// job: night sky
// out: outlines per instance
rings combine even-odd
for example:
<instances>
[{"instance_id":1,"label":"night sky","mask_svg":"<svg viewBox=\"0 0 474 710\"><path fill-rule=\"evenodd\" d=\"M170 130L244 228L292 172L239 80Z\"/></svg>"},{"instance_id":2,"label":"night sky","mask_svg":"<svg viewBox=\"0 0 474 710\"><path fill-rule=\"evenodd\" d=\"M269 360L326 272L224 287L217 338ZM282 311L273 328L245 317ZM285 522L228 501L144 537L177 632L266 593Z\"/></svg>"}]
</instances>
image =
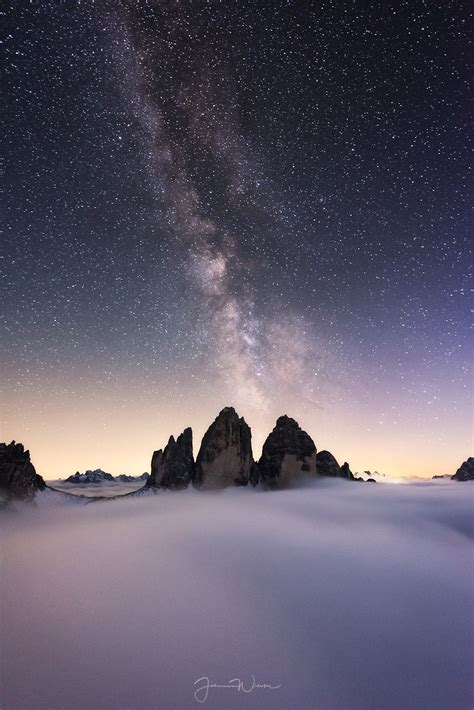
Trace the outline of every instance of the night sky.
<instances>
[{"instance_id":1,"label":"night sky","mask_svg":"<svg viewBox=\"0 0 474 710\"><path fill-rule=\"evenodd\" d=\"M2 440L24 441L40 474L53 478L97 466L116 474L148 471L151 453L190 424L195 432L195 454L204 431L224 405L233 405L252 427L256 457L278 414L289 413L313 436L318 449L327 448L354 470L372 469L395 475L454 473L471 450L471 375L469 351L468 82L468 5L458 0L319 2L248 0L21 1L4 3L1 8L6 84L2 103L3 207Z\"/></svg>"}]
</instances>

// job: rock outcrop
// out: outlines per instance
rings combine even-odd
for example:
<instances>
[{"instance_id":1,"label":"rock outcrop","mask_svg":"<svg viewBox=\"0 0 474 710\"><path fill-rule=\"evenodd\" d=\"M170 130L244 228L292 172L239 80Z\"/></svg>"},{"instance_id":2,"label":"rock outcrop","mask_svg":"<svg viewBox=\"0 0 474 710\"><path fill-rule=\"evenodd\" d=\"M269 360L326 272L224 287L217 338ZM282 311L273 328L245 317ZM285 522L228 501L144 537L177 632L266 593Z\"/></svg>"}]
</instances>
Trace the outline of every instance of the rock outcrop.
<instances>
[{"instance_id":1,"label":"rock outcrop","mask_svg":"<svg viewBox=\"0 0 474 710\"><path fill-rule=\"evenodd\" d=\"M23 444L12 441L10 444L0 443L0 495L4 503L14 499L28 501L32 501L38 491L44 490L45 483L42 477L38 475L30 459L29 451L24 449Z\"/></svg>"},{"instance_id":2,"label":"rock outcrop","mask_svg":"<svg viewBox=\"0 0 474 710\"><path fill-rule=\"evenodd\" d=\"M318 476L336 477L345 478L349 480L354 480L354 476L350 470L349 465L346 461L342 466L340 466L334 456L327 450L319 451L316 458L317 472Z\"/></svg>"},{"instance_id":3,"label":"rock outcrop","mask_svg":"<svg viewBox=\"0 0 474 710\"><path fill-rule=\"evenodd\" d=\"M287 487L303 479L316 476L316 447L310 436L299 427L298 423L286 415L279 417L273 430L267 438L263 446L262 455L258 464L261 481L268 488Z\"/></svg>"},{"instance_id":4,"label":"rock outcrop","mask_svg":"<svg viewBox=\"0 0 474 710\"><path fill-rule=\"evenodd\" d=\"M186 488L192 480L194 466L192 432L192 428L186 428L182 434L176 440L171 436L164 450L154 451L151 464L151 474L146 483L146 487L163 488L167 488L177 490Z\"/></svg>"},{"instance_id":5,"label":"rock outcrop","mask_svg":"<svg viewBox=\"0 0 474 710\"><path fill-rule=\"evenodd\" d=\"M461 481L467 481L474 480L474 457L469 457L461 466L452 477L452 480Z\"/></svg>"},{"instance_id":6,"label":"rock outcrop","mask_svg":"<svg viewBox=\"0 0 474 710\"><path fill-rule=\"evenodd\" d=\"M204 436L196 460L193 483L196 487L204 490L221 488L237 485L247 485L250 479L254 485L258 476L253 458L251 440L251 431L244 419L239 417L234 408L226 407L221 411Z\"/></svg>"},{"instance_id":7,"label":"rock outcrop","mask_svg":"<svg viewBox=\"0 0 474 710\"><path fill-rule=\"evenodd\" d=\"M317 467L317 474L321 476L334 477L338 477L340 472L340 466L334 456L327 450L323 450L318 452L316 461Z\"/></svg>"},{"instance_id":8,"label":"rock outcrop","mask_svg":"<svg viewBox=\"0 0 474 710\"><path fill-rule=\"evenodd\" d=\"M348 480L354 480L354 476L350 469L349 465L347 462L343 462L345 463L340 467L340 475L342 478L346 478Z\"/></svg>"}]
</instances>

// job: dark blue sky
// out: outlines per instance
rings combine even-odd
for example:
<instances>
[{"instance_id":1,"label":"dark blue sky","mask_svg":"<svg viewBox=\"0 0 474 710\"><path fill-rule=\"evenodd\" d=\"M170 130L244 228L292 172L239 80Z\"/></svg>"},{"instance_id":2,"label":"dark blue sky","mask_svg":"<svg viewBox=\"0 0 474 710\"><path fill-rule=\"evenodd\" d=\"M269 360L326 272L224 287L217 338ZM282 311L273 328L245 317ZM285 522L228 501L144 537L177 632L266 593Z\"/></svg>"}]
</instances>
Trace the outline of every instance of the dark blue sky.
<instances>
[{"instance_id":1,"label":"dark blue sky","mask_svg":"<svg viewBox=\"0 0 474 710\"><path fill-rule=\"evenodd\" d=\"M4 324L5 438L27 439L39 449L42 466L77 468L78 448L71 444L78 429L98 457L104 435L109 441L99 466L121 468L123 425L113 425L118 404L136 423L140 461L175 429L194 423L200 431L220 404L235 404L251 423L258 444L282 410L306 423L315 439L362 463L364 449L379 467L390 468L392 446L394 472L401 472L404 436L415 470L427 473L435 467L434 448L443 451L440 466L456 467L467 454L470 376L468 350L469 295L468 142L468 5L460 2L308 3L284 2L88 2L17 2L3 8L6 90L3 104L4 208ZM69 442L56 465L48 456L58 431ZM74 421L61 416L70 406L78 410Z\"/></svg>"}]
</instances>

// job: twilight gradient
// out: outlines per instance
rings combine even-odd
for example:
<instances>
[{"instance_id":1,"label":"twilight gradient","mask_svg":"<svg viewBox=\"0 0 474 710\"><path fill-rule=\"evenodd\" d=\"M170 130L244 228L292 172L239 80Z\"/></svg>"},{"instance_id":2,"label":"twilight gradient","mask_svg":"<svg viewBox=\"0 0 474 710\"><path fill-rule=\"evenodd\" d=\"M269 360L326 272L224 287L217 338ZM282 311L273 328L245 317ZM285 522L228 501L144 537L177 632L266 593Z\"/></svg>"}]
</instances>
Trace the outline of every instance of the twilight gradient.
<instances>
[{"instance_id":1,"label":"twilight gradient","mask_svg":"<svg viewBox=\"0 0 474 710\"><path fill-rule=\"evenodd\" d=\"M6 186L4 220L2 374L1 440L24 440L40 473L51 479L96 466L115 473L139 473L148 468L151 452L188 425L193 426L197 442L221 407L233 404L253 428L256 456L276 417L285 412L296 418L317 442L356 469L376 469L393 475L452 473L470 453L469 258L466 23L470 12L464 2L415 0L346 6L335 3L257 2L62 2L47 0L36 3L8 3L4 9L6 66L5 130L1 136Z\"/></svg>"}]
</instances>

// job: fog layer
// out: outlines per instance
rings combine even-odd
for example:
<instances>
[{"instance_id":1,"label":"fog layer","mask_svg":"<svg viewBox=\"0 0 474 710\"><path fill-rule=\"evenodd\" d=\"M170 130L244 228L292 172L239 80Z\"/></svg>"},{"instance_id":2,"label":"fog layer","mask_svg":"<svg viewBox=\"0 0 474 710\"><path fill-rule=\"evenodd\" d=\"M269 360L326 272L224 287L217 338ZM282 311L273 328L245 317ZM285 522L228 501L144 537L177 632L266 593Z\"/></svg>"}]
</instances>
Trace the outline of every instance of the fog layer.
<instances>
[{"instance_id":1,"label":"fog layer","mask_svg":"<svg viewBox=\"0 0 474 710\"><path fill-rule=\"evenodd\" d=\"M318 480L311 488L267 493L246 489L227 490L216 494L188 491L93 503L85 506L55 506L5 515L2 523L1 638L2 681L0 704L6 710L132 710L206 708L206 710L461 710L471 708L470 673L472 658L472 484L390 486ZM210 683L224 684L240 678L247 690L256 682L280 688L256 688L246 694L242 688L210 688L205 703L198 703L193 694L208 676Z\"/></svg>"}]
</instances>

